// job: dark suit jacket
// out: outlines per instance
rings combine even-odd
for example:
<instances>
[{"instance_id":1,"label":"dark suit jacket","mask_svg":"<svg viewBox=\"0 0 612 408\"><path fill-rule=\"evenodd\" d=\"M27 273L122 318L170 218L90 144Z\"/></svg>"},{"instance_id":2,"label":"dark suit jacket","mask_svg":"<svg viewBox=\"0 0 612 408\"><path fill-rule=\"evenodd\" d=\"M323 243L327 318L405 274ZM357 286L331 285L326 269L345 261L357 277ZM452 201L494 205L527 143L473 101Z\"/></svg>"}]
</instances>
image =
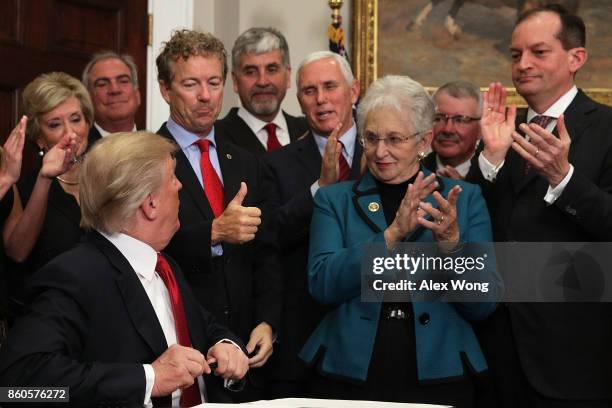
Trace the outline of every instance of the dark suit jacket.
<instances>
[{"instance_id":1,"label":"dark suit jacket","mask_svg":"<svg viewBox=\"0 0 612 408\"><path fill-rule=\"evenodd\" d=\"M421 163L423 167L427 169L432 172L436 172L437 170L436 153L432 151L423 159Z\"/></svg>"},{"instance_id":2,"label":"dark suit jacket","mask_svg":"<svg viewBox=\"0 0 612 408\"><path fill-rule=\"evenodd\" d=\"M276 328L280 319L281 308L282 278L274 236L269 226L261 188L263 170L255 156L229 143L223 137L216 137L216 148L223 177L225 204L233 199L243 181L247 184L248 192L243 205L259 207L265 213L255 239L242 245L223 244L223 257L211 257L211 229L214 216L200 184L184 153L180 150L176 156L176 175L183 185L179 193L180 202L179 217L181 226L166 249L180 264L198 300L223 323L247 343L252 329L261 322L266 322ZM169 138L173 138L164 124L158 133Z\"/></svg>"},{"instance_id":3,"label":"dark suit jacket","mask_svg":"<svg viewBox=\"0 0 612 408\"><path fill-rule=\"evenodd\" d=\"M168 348L161 326L148 297L138 277L126 259L113 244L96 232L91 232L83 244L55 258L33 277L32 288L36 296L29 313L16 323L0 353L0 383L4 386L69 386L70 406L142 406L146 382L142 363L151 363ZM225 328L216 323L212 315L202 309L193 296L180 270L174 261L169 259L181 292L193 347L206 354L208 348L223 338L240 341ZM206 381L209 399L214 399L219 380Z\"/></svg>"},{"instance_id":4,"label":"dark suit jacket","mask_svg":"<svg viewBox=\"0 0 612 408\"><path fill-rule=\"evenodd\" d=\"M240 116L238 116L238 108L234 106L223 119L217 121L215 125L215 130L217 131L230 142L258 156L264 155L267 151L256 136ZM303 117L295 117L283 111L283 114L286 120L289 132L290 140L292 143L305 133L308 129L307 120Z\"/></svg>"},{"instance_id":5,"label":"dark suit jacket","mask_svg":"<svg viewBox=\"0 0 612 408\"><path fill-rule=\"evenodd\" d=\"M100 133L96 127L92 124L89 131L88 136L88 149L89 149L93 146L96 141L102 138L101 134Z\"/></svg>"},{"instance_id":6,"label":"dark suit jacket","mask_svg":"<svg viewBox=\"0 0 612 408\"><path fill-rule=\"evenodd\" d=\"M560 197L550 206L543 201L549 182L532 170L527 176L523 175L524 161L514 150L510 150L494 184L484 180L475 157L467 179L480 183L491 214L495 241L582 242L611 241L612 235L612 108L594 102L580 91L565 112L565 121L571 140L569 160L576 170ZM612 349L608 341L612 339L612 306L606 303L594 304L566 303L509 303L508 310L520 365L532 387L544 396L562 399L612 399L612 388L609 383L612 373ZM525 116L521 114L516 124L525 122Z\"/></svg>"},{"instance_id":7,"label":"dark suit jacket","mask_svg":"<svg viewBox=\"0 0 612 408\"><path fill-rule=\"evenodd\" d=\"M279 343L271 362L275 379L296 380L302 379L306 374L302 364L298 361L297 354L324 314L326 309L312 299L308 292L306 273L310 224L313 210L313 198L311 194L310 187L320 176L322 158L312 134L308 132L306 136L264 157L263 161L266 166L266 189L273 220L278 233L285 281L283 320L279 332ZM356 140L351 175L351 179L357 179L359 175L362 148Z\"/></svg>"}]
</instances>

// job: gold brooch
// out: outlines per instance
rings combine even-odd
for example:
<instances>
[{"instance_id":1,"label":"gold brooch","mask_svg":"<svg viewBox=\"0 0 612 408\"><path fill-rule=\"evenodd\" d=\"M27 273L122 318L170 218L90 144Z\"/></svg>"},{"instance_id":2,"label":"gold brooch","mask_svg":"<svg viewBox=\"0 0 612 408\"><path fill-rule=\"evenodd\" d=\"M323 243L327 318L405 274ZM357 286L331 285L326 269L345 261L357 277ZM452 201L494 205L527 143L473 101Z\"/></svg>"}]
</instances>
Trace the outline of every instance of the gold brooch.
<instances>
[{"instance_id":1,"label":"gold brooch","mask_svg":"<svg viewBox=\"0 0 612 408\"><path fill-rule=\"evenodd\" d=\"M378 211L380 207L378 203L376 202L370 202L368 206L368 210L371 212L376 212Z\"/></svg>"}]
</instances>

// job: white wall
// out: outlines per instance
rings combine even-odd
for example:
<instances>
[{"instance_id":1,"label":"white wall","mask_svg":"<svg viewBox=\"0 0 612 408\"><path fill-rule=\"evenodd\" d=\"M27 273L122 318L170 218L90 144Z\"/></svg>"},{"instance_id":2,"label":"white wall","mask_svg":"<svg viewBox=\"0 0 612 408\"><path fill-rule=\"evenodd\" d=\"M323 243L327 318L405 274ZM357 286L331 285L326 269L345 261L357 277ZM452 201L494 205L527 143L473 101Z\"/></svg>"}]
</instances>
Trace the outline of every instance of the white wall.
<instances>
[{"instance_id":1,"label":"white wall","mask_svg":"<svg viewBox=\"0 0 612 408\"><path fill-rule=\"evenodd\" d=\"M289 44L292 66L296 67L309 52L328 49L327 28L331 20L331 11L326 0L170 0L149 0L149 11L154 17L153 46L149 48L147 112L147 127L155 131L168 117L167 105L160 95L156 80L157 74L154 61L163 41L169 38L172 29L183 27L212 32L224 42L229 54L235 39L240 33L253 26L272 26L283 32ZM292 74L292 86L287 93L282 107L291 114L300 114L295 92L295 68ZM233 106L237 106L239 101L232 88L229 75L224 94L222 117ZM345 0L341 11L346 40L345 46L350 50L350 0Z\"/></svg>"}]
</instances>

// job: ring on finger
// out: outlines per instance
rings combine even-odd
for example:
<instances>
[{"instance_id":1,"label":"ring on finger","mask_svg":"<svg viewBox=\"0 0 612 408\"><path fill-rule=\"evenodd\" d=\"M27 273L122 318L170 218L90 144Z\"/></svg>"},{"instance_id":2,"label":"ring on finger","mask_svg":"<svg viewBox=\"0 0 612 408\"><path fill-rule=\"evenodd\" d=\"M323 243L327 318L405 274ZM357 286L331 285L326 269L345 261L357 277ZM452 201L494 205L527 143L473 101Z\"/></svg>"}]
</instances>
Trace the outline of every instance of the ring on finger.
<instances>
[{"instance_id":1,"label":"ring on finger","mask_svg":"<svg viewBox=\"0 0 612 408\"><path fill-rule=\"evenodd\" d=\"M439 225L443 222L444 222L444 217L443 215L438 219L436 220L436 224Z\"/></svg>"}]
</instances>

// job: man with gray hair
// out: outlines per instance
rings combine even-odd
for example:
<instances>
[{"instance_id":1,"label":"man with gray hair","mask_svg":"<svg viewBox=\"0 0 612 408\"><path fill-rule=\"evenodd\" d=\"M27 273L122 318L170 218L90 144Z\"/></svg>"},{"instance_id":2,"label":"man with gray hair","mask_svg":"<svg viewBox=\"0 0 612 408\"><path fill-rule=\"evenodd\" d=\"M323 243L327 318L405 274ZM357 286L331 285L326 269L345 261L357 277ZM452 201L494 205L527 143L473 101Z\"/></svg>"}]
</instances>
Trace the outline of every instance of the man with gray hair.
<instances>
[{"instance_id":1,"label":"man with gray hair","mask_svg":"<svg viewBox=\"0 0 612 408\"><path fill-rule=\"evenodd\" d=\"M179 191L182 186L174 173L176 144L160 136L145 132L113 134L97 143L86 156L79 173L79 191L82 227L90 231L82 243L52 260L32 278L32 293L36 295L27 314L12 329L0 355L0 383L6 386L38 386L67 387L68 392L55 394L73 406L83 407L100 406L174 406L191 407L205 401L224 401L221 391L222 379L235 380L243 378L248 369L248 358L239 346L240 340L198 304L176 262L161 252L178 229Z\"/></svg>"},{"instance_id":2,"label":"man with gray hair","mask_svg":"<svg viewBox=\"0 0 612 408\"><path fill-rule=\"evenodd\" d=\"M433 130L432 151L423 161L423 165L430 170L436 172L440 175L457 179L464 179L469 170L471 161L481 136L479 123L482 111L482 98L479 88L467 81L454 81L442 85L435 93L433 97L436 107L436 112L433 119Z\"/></svg>"},{"instance_id":3,"label":"man with gray hair","mask_svg":"<svg viewBox=\"0 0 612 408\"><path fill-rule=\"evenodd\" d=\"M303 117L295 117L281 110L281 105L291 81L291 65L288 45L282 33L273 28L254 27L247 30L236 39L232 51L232 77L234 90L239 96L242 107L233 107L224 118L216 123L220 132L233 143L257 155L262 155L293 142L307 130L307 124Z\"/></svg>"},{"instance_id":4,"label":"man with gray hair","mask_svg":"<svg viewBox=\"0 0 612 408\"><path fill-rule=\"evenodd\" d=\"M94 54L83 71L82 80L89 92L94 106L94 122L89 133L89 144L91 145L100 138L114 132L128 132L136 130L135 117L141 102L141 98L138 83L137 68L133 58L126 54L119 54L113 51L106 50Z\"/></svg>"},{"instance_id":5,"label":"man with gray hair","mask_svg":"<svg viewBox=\"0 0 612 408\"><path fill-rule=\"evenodd\" d=\"M263 160L267 166L266 183L266 194L279 236L285 282L283 319L279 331L279 342L271 363L272 397L304 396L306 384L311 373L298 359L297 354L324 314L324 308L309 296L306 275L310 221L313 210L313 197L319 188L359 176L362 149L357 140L357 130L353 117L353 105L357 100L360 89L358 81L354 79L350 66L344 57L328 51L310 53L299 66L297 74L298 99L310 127L306 135L283 149L265 156Z\"/></svg>"}]
</instances>

